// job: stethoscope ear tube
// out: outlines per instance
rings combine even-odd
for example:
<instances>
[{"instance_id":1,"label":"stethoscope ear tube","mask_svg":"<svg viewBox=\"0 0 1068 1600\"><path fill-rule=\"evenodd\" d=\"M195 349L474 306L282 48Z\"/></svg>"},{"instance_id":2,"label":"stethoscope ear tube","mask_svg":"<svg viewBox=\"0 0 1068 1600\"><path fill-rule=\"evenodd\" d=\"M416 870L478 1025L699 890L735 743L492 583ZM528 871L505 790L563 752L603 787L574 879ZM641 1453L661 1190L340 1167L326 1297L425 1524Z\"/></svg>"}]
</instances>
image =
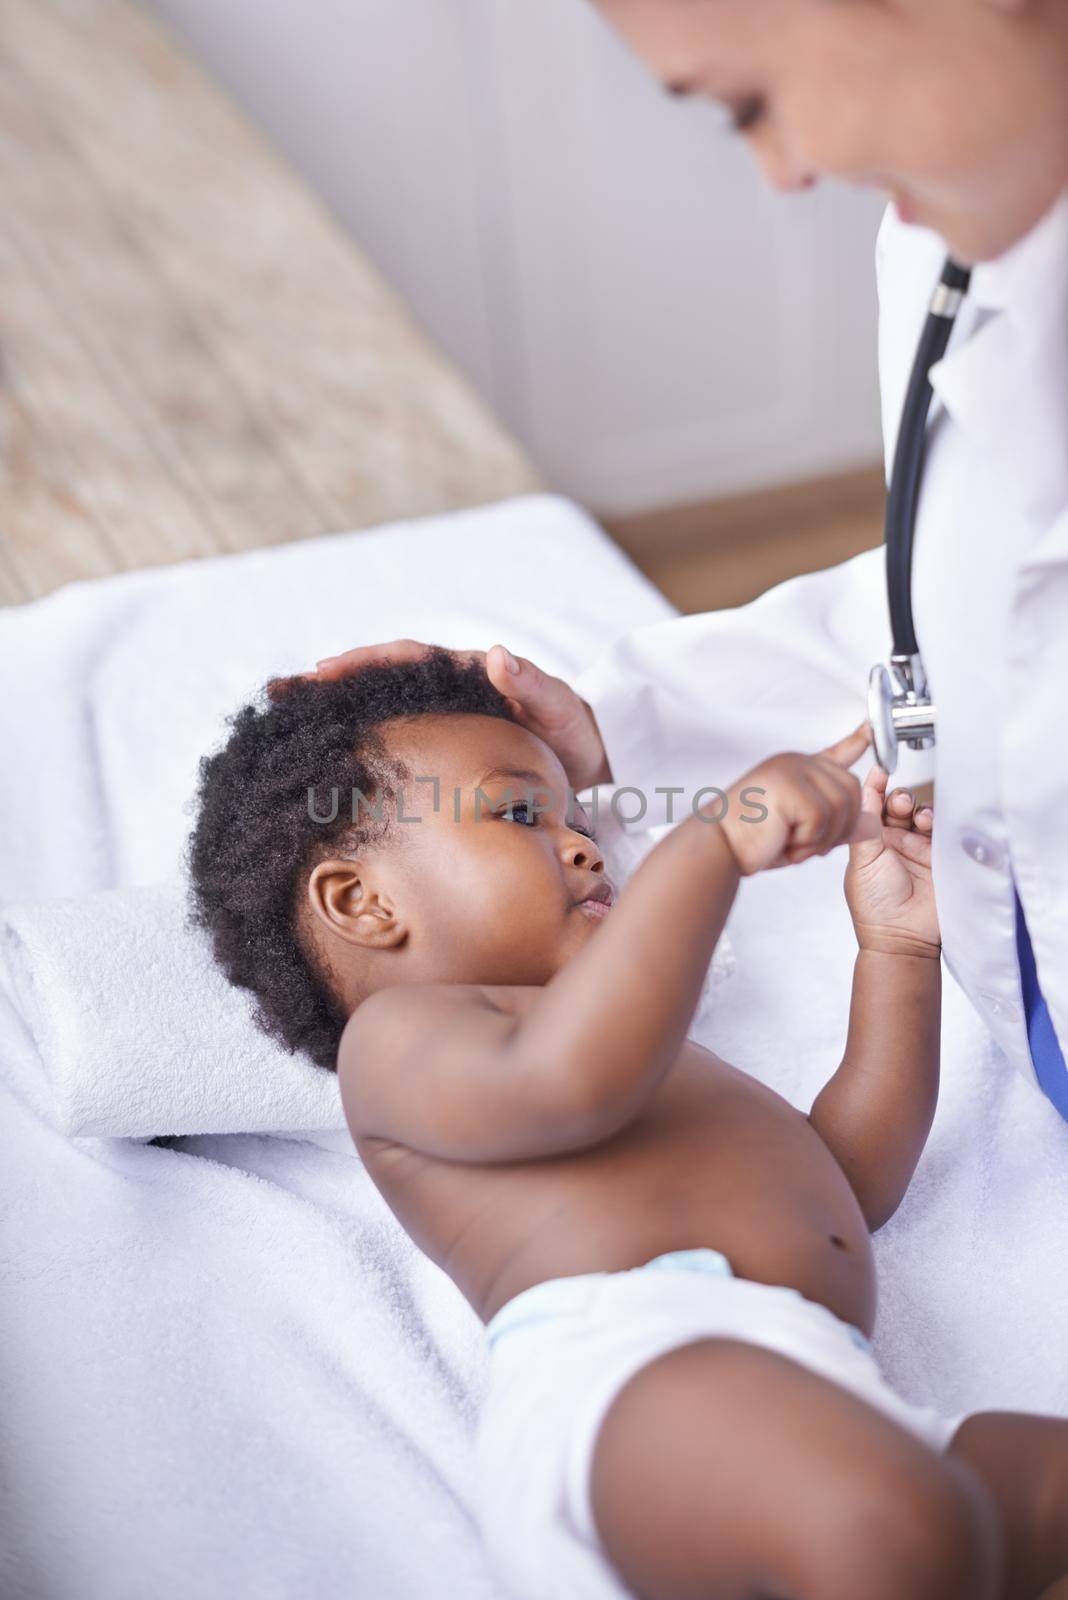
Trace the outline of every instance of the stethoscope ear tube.
<instances>
[{"instance_id":1,"label":"stethoscope ear tube","mask_svg":"<svg viewBox=\"0 0 1068 1600\"><path fill-rule=\"evenodd\" d=\"M970 283L971 271L947 257L932 298L915 357L905 397L886 506L885 529L887 584L893 648L889 669L881 663L872 669L868 689L868 712L877 762L889 773L895 770L900 739L914 749L925 749L935 742L935 718L914 628L911 597L911 578L914 532L925 453L927 419L933 392L929 377L930 368L944 355L959 307Z\"/></svg>"},{"instance_id":2,"label":"stethoscope ear tube","mask_svg":"<svg viewBox=\"0 0 1068 1600\"><path fill-rule=\"evenodd\" d=\"M919 655L911 604L911 573L914 531L925 452L926 423L933 394L928 370L944 355L959 306L970 281L970 271L947 257L927 315L908 384L897 441L885 515L885 535L889 608L895 656L908 657Z\"/></svg>"}]
</instances>

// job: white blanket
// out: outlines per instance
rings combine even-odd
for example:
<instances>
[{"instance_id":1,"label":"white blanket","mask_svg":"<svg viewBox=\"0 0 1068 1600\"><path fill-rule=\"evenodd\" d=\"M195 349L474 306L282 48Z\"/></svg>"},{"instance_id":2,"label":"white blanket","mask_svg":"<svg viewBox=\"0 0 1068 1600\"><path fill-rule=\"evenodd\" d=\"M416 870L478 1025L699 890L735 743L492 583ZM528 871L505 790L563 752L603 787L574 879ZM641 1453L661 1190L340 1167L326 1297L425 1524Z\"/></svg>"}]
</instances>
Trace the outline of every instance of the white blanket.
<instances>
[{"instance_id":1,"label":"white blanket","mask_svg":"<svg viewBox=\"0 0 1068 1600\"><path fill-rule=\"evenodd\" d=\"M405 1239L342 1134L292 1131L290 1105L276 1111L275 1132L180 1136L161 1145L128 1138L68 1136L57 1126L58 1089L14 1004L11 976L0 998L0 1172L3 1240L0 1594L84 1600L239 1596L471 1600L491 1596L471 1516L469 1439L483 1379L481 1330L458 1290ZM446 519L82 585L0 618L0 732L14 780L0 792L0 882L5 901L70 896L175 877L199 755L222 735L221 718L264 678L355 642L404 634L471 646L503 641L562 673L582 668L613 632L670 612L583 516L561 501L539 498ZM993 1057L980 1023L948 984L943 1098L932 1138L905 1206L876 1240L883 1289L876 1349L890 1378L908 1397L951 1411L1007 1405L1068 1412L1068 1347L1059 1326L1068 1295L1068 1130L1047 1104ZM696 1030L703 1041L805 1107L838 1059L845 1028L853 940L839 888L843 862L831 859L747 883L729 925L738 969ZM60 1029L45 1050L70 1049L72 1034ZM780 744L795 743L785 715Z\"/></svg>"}]
</instances>

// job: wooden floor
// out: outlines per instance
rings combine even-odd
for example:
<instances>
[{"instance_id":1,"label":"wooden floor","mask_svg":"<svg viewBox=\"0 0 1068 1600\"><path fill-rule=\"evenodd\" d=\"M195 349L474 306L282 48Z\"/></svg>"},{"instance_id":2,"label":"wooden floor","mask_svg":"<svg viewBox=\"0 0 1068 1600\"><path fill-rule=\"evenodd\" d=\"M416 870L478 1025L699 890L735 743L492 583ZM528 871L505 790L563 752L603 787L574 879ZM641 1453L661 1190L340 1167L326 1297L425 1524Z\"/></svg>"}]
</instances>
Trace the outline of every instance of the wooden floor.
<instances>
[{"instance_id":1,"label":"wooden floor","mask_svg":"<svg viewBox=\"0 0 1068 1600\"><path fill-rule=\"evenodd\" d=\"M34 598L71 579L282 541L499 499L540 486L528 461L467 386L420 334L397 299L315 199L160 27L129 0L0 0L0 603Z\"/></svg>"}]
</instances>

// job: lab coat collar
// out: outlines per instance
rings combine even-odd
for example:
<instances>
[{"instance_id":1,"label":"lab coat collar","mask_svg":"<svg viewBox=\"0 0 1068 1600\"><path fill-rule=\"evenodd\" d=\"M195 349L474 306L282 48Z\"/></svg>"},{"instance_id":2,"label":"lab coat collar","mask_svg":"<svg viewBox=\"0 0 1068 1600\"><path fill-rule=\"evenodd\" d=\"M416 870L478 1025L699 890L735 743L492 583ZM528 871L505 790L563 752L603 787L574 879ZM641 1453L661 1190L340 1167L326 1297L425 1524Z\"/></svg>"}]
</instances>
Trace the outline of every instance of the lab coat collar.
<instances>
[{"instance_id":1,"label":"lab coat collar","mask_svg":"<svg viewBox=\"0 0 1068 1600\"><path fill-rule=\"evenodd\" d=\"M1054 293L1068 271L1068 191L1067 187L1030 232L1000 256L990 261L976 263L972 270L969 298L975 305L990 310L1007 310L1013 316L1026 319L1031 311L1039 307L1044 296Z\"/></svg>"},{"instance_id":2,"label":"lab coat collar","mask_svg":"<svg viewBox=\"0 0 1068 1600\"><path fill-rule=\"evenodd\" d=\"M930 369L931 386L949 413L995 466L1001 465L1018 490L1023 507L1042 521L1053 521L1068 505L1068 190L1031 233L998 260L976 266L968 296L983 317L969 337L951 343L947 355Z\"/></svg>"}]
</instances>

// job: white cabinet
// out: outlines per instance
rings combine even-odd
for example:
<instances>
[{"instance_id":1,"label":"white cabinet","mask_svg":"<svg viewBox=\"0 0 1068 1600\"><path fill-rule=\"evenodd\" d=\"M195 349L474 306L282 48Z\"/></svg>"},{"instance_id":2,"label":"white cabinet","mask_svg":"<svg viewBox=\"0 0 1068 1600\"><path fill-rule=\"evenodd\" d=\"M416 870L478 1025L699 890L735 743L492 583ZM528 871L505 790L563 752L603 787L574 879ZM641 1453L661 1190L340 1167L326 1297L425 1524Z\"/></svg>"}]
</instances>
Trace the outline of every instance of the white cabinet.
<instances>
[{"instance_id":1,"label":"white cabinet","mask_svg":"<svg viewBox=\"0 0 1068 1600\"><path fill-rule=\"evenodd\" d=\"M873 248L881 201L831 184L788 199L764 191L742 141L725 133L711 107L666 96L582 0L274 0L153 0L311 183L534 456L549 482L602 512L618 515L847 469L879 459Z\"/></svg>"}]
</instances>

